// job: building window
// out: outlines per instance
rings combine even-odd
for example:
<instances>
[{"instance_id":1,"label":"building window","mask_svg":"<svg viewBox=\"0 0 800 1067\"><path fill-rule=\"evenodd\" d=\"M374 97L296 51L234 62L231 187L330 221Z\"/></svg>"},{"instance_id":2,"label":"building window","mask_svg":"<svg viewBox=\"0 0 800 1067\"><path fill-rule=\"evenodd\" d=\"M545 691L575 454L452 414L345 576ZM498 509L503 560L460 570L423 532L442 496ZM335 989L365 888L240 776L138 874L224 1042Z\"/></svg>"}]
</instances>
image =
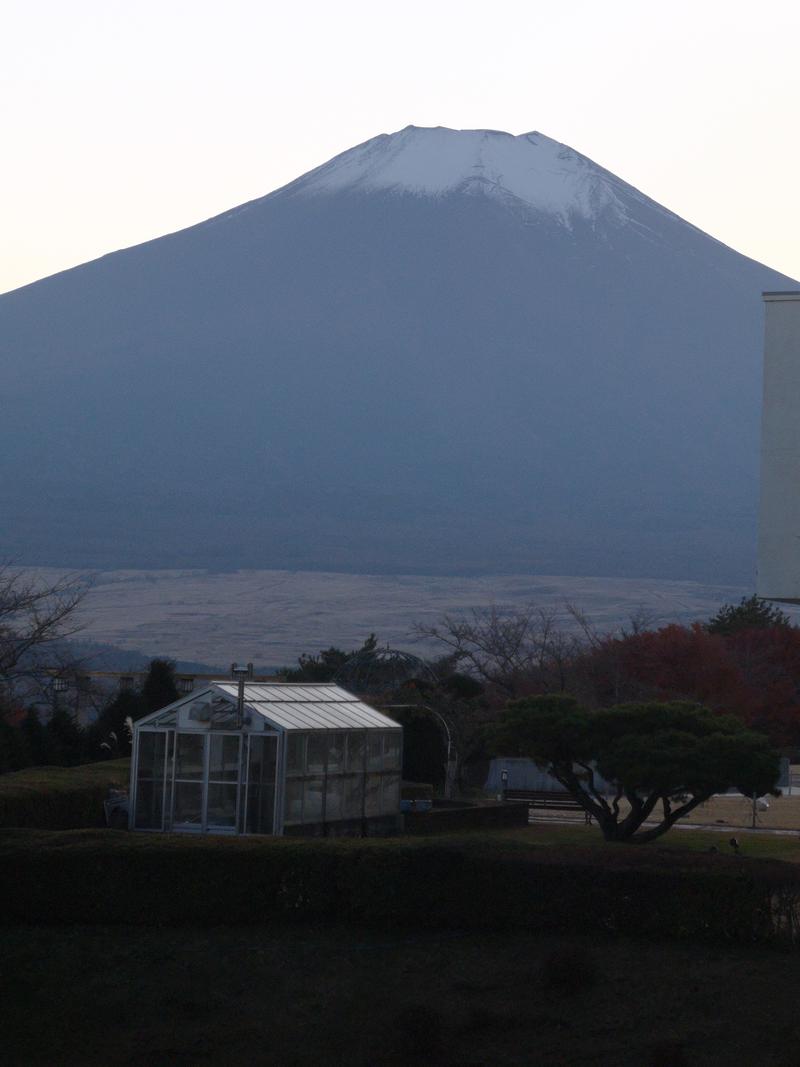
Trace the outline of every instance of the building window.
<instances>
[{"instance_id":1,"label":"building window","mask_svg":"<svg viewBox=\"0 0 800 1067\"><path fill-rule=\"evenodd\" d=\"M179 690L183 693L189 693L193 691L194 687L194 679L190 677L183 677L179 679Z\"/></svg>"}]
</instances>

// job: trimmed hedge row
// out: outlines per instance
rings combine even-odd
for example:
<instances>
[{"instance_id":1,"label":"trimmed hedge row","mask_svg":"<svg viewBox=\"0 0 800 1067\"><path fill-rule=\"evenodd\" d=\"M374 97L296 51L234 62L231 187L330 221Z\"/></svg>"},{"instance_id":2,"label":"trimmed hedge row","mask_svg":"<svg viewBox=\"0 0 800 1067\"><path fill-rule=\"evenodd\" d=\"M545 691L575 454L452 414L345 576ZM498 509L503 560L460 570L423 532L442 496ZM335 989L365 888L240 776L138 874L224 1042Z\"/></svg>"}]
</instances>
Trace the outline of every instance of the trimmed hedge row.
<instances>
[{"instance_id":1,"label":"trimmed hedge row","mask_svg":"<svg viewBox=\"0 0 800 1067\"><path fill-rule=\"evenodd\" d=\"M434 806L429 812L407 812L404 817L404 829L407 834L426 835L445 833L462 830L519 827L526 826L528 822L528 806L523 804L511 804L507 805L478 805L443 807Z\"/></svg>"},{"instance_id":2,"label":"trimmed hedge row","mask_svg":"<svg viewBox=\"0 0 800 1067\"><path fill-rule=\"evenodd\" d=\"M131 762L127 759L92 763L73 767L33 767L0 776L0 828L23 827L59 830L104 826L103 802L107 799L109 788L128 788Z\"/></svg>"},{"instance_id":3,"label":"trimmed hedge row","mask_svg":"<svg viewBox=\"0 0 800 1067\"><path fill-rule=\"evenodd\" d=\"M58 833L9 829L0 833L0 896L3 922L26 923L214 924L267 922L273 919L324 920L434 928L598 931L642 936L741 942L794 942L800 939L800 873L792 864L739 858L694 856L629 848L502 851L481 838L305 841L277 839L187 837L87 830Z\"/></svg>"}]
</instances>

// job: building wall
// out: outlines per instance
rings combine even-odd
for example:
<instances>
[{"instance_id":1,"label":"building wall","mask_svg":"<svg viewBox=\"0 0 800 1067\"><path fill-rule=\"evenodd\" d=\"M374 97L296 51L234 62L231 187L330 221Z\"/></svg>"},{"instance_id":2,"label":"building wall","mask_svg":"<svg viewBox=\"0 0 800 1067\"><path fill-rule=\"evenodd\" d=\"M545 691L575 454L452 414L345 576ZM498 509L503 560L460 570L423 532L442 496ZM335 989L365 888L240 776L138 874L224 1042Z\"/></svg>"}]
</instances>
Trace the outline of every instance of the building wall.
<instances>
[{"instance_id":1,"label":"building wall","mask_svg":"<svg viewBox=\"0 0 800 1067\"><path fill-rule=\"evenodd\" d=\"M757 592L760 597L800 601L800 293L768 293L764 295L765 307L764 379L761 458L761 489L759 523Z\"/></svg>"}]
</instances>

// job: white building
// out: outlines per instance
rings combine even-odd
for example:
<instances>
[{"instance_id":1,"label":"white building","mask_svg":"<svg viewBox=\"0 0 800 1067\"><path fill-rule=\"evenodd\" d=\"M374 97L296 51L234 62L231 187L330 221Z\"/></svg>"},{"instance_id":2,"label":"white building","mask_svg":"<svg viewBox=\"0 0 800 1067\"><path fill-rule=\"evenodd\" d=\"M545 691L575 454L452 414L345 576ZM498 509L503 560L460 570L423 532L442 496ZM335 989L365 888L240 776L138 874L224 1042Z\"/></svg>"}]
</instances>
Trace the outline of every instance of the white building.
<instances>
[{"instance_id":1,"label":"white building","mask_svg":"<svg viewBox=\"0 0 800 1067\"><path fill-rule=\"evenodd\" d=\"M757 595L767 599L800 602L800 292L764 292L765 312L764 377L761 458L761 491L759 525Z\"/></svg>"},{"instance_id":2,"label":"white building","mask_svg":"<svg viewBox=\"0 0 800 1067\"><path fill-rule=\"evenodd\" d=\"M396 831L399 824L402 727L336 685L269 684L217 681L136 722L134 728L130 799L130 827L137 830L225 834L369 834Z\"/></svg>"}]
</instances>

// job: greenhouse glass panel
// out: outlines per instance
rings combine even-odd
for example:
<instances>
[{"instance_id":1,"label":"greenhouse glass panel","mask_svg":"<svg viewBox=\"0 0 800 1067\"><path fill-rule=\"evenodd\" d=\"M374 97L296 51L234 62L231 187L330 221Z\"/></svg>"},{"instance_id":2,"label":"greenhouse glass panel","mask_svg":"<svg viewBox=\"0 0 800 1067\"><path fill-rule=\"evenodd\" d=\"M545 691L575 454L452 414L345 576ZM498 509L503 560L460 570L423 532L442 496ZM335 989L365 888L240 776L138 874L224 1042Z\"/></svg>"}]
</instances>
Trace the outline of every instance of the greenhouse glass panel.
<instances>
[{"instance_id":1,"label":"greenhouse glass panel","mask_svg":"<svg viewBox=\"0 0 800 1067\"><path fill-rule=\"evenodd\" d=\"M324 774L329 740L327 733L323 732L309 734L307 745L307 760L306 765L308 774Z\"/></svg>"},{"instance_id":2,"label":"greenhouse glass panel","mask_svg":"<svg viewBox=\"0 0 800 1067\"><path fill-rule=\"evenodd\" d=\"M247 810L245 830L248 833L262 833L271 834L274 829L274 819L277 749L277 740L275 736L258 737L250 736L247 796Z\"/></svg>"},{"instance_id":3,"label":"greenhouse glass panel","mask_svg":"<svg viewBox=\"0 0 800 1067\"><path fill-rule=\"evenodd\" d=\"M207 804L207 825L209 829L221 829L234 828L236 823L236 809L238 788L236 784L222 784L212 783L208 785Z\"/></svg>"},{"instance_id":4,"label":"greenhouse glass panel","mask_svg":"<svg viewBox=\"0 0 800 1067\"><path fill-rule=\"evenodd\" d=\"M399 811L400 799L400 775L385 775L382 788L382 812L389 814Z\"/></svg>"},{"instance_id":5,"label":"greenhouse glass panel","mask_svg":"<svg viewBox=\"0 0 800 1067\"><path fill-rule=\"evenodd\" d=\"M163 775L163 763L166 733L144 732L140 735L138 768L138 778L151 779L159 774L158 765L160 762L160 770Z\"/></svg>"},{"instance_id":6,"label":"greenhouse glass panel","mask_svg":"<svg viewBox=\"0 0 800 1067\"><path fill-rule=\"evenodd\" d=\"M325 821L335 821L343 818L343 803L344 779L340 776L328 777L326 783L325 806Z\"/></svg>"},{"instance_id":7,"label":"greenhouse glass panel","mask_svg":"<svg viewBox=\"0 0 800 1067\"><path fill-rule=\"evenodd\" d=\"M204 769L204 758L205 736L201 734L187 733L178 733L177 738L175 773L176 779L189 780L202 780Z\"/></svg>"},{"instance_id":8,"label":"greenhouse glass panel","mask_svg":"<svg viewBox=\"0 0 800 1067\"><path fill-rule=\"evenodd\" d=\"M163 823L164 778L167 755L168 734L164 732L141 732L139 741L136 792L135 827L141 829L162 829Z\"/></svg>"},{"instance_id":9,"label":"greenhouse glass panel","mask_svg":"<svg viewBox=\"0 0 800 1067\"><path fill-rule=\"evenodd\" d=\"M239 778L239 745L240 739L238 735L212 734L210 738L209 769L209 780L214 781L237 782Z\"/></svg>"},{"instance_id":10,"label":"greenhouse glass panel","mask_svg":"<svg viewBox=\"0 0 800 1067\"><path fill-rule=\"evenodd\" d=\"M368 774L365 780L365 792L364 809L366 817L378 815L382 813L381 802L381 792L382 776L378 774Z\"/></svg>"},{"instance_id":11,"label":"greenhouse glass panel","mask_svg":"<svg viewBox=\"0 0 800 1067\"><path fill-rule=\"evenodd\" d=\"M346 736L346 770L349 772L363 772L366 746L366 733L362 731L357 732L349 732Z\"/></svg>"},{"instance_id":12,"label":"greenhouse glass panel","mask_svg":"<svg viewBox=\"0 0 800 1067\"><path fill-rule=\"evenodd\" d=\"M327 771L328 775L339 774L343 772L345 768L345 741L346 735L343 733L333 733L329 735L327 759Z\"/></svg>"},{"instance_id":13,"label":"greenhouse glass panel","mask_svg":"<svg viewBox=\"0 0 800 1067\"><path fill-rule=\"evenodd\" d=\"M303 779L289 779L286 784L285 801L285 813L284 820L286 824L298 824L302 822L303 810Z\"/></svg>"},{"instance_id":14,"label":"greenhouse glass panel","mask_svg":"<svg viewBox=\"0 0 800 1067\"><path fill-rule=\"evenodd\" d=\"M305 762L306 734L290 733L287 739L287 775L301 775L305 773Z\"/></svg>"},{"instance_id":15,"label":"greenhouse glass panel","mask_svg":"<svg viewBox=\"0 0 800 1067\"><path fill-rule=\"evenodd\" d=\"M303 811L302 822L307 823L322 822L323 813L324 778L320 777L304 779L303 800Z\"/></svg>"},{"instance_id":16,"label":"greenhouse glass panel","mask_svg":"<svg viewBox=\"0 0 800 1067\"><path fill-rule=\"evenodd\" d=\"M356 819L362 817L364 775L346 775L342 780L344 789L343 800L343 818Z\"/></svg>"},{"instance_id":17,"label":"greenhouse glass panel","mask_svg":"<svg viewBox=\"0 0 800 1067\"><path fill-rule=\"evenodd\" d=\"M163 782L140 779L137 783L135 820L135 828L161 830L163 822L163 801L164 793Z\"/></svg>"},{"instance_id":18,"label":"greenhouse glass panel","mask_svg":"<svg viewBox=\"0 0 800 1067\"><path fill-rule=\"evenodd\" d=\"M395 732L384 734L384 760L383 769L389 771L400 770L401 764L401 747L400 734Z\"/></svg>"},{"instance_id":19,"label":"greenhouse glass panel","mask_svg":"<svg viewBox=\"0 0 800 1067\"><path fill-rule=\"evenodd\" d=\"M174 804L173 825L177 826L194 827L200 828L202 824L202 803L203 787L201 782L176 782L174 792Z\"/></svg>"},{"instance_id":20,"label":"greenhouse glass panel","mask_svg":"<svg viewBox=\"0 0 800 1067\"><path fill-rule=\"evenodd\" d=\"M382 768L382 759L383 737L382 733L378 732L369 732L367 739L367 771L380 771Z\"/></svg>"}]
</instances>

